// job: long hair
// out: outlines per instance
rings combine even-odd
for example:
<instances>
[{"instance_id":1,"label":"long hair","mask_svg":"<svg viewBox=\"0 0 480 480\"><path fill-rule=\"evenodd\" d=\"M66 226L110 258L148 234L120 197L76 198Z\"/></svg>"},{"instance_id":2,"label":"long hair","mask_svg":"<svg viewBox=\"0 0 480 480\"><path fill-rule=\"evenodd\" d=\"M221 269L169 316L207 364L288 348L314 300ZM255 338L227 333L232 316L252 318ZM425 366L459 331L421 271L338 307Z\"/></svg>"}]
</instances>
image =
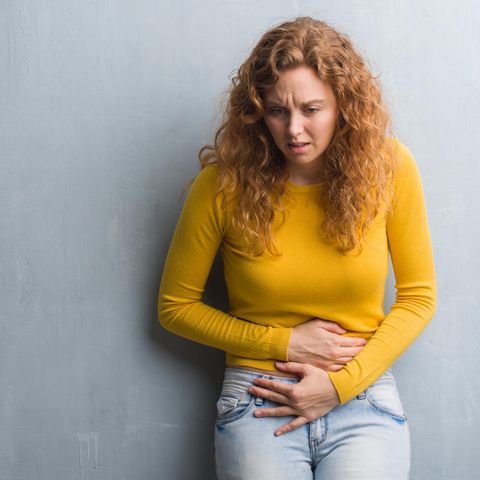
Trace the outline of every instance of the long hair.
<instances>
[{"instance_id":1,"label":"long hair","mask_svg":"<svg viewBox=\"0 0 480 480\"><path fill-rule=\"evenodd\" d=\"M323 155L325 159L321 166L323 180L318 199L325 211L325 218L321 225L326 242L334 245L343 255L361 245L361 241L383 204L387 206L386 213L391 212L395 160L387 134L391 134L390 118L383 100L380 85L346 35L341 33L325 22L309 17L299 17L274 27L264 33L244 63L233 73L221 124L216 132L213 145L205 145L198 152L201 170L211 163L218 165L218 194L223 193L222 206L234 201L231 224L243 233L252 255L260 255L267 249L272 255L278 255L271 226L275 212L281 212L285 220L285 208L282 201L288 176L283 155L275 143L264 121L263 93L276 82L280 72L300 66L308 66L314 69L320 79L331 86L336 98L339 113L332 139Z\"/></svg>"}]
</instances>

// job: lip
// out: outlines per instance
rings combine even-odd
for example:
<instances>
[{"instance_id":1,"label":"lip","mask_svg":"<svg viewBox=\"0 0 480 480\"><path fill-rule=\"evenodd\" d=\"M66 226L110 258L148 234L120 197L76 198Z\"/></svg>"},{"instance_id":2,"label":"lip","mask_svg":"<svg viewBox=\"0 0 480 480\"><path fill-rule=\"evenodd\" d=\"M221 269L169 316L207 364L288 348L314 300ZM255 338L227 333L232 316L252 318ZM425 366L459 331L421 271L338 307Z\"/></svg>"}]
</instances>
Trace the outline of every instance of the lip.
<instances>
[{"instance_id":1,"label":"lip","mask_svg":"<svg viewBox=\"0 0 480 480\"><path fill-rule=\"evenodd\" d=\"M305 143L301 146L297 146L291 143L287 143L287 145L290 151L291 151L294 153L303 153L307 151L310 145L310 143Z\"/></svg>"}]
</instances>

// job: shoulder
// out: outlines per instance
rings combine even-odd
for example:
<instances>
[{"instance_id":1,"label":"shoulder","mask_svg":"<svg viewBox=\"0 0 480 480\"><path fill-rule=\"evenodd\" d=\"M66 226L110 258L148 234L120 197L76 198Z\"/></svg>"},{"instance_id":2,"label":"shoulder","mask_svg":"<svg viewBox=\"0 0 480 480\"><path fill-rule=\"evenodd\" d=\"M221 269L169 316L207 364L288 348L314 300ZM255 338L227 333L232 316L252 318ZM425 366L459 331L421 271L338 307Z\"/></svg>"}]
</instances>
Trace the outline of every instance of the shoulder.
<instances>
[{"instance_id":1,"label":"shoulder","mask_svg":"<svg viewBox=\"0 0 480 480\"><path fill-rule=\"evenodd\" d=\"M386 143L389 154L393 156L394 172L394 182L396 186L396 190L401 189L406 184L413 181L414 182L420 179L419 169L415 158L410 149L402 142L396 138L392 137L388 138Z\"/></svg>"},{"instance_id":2,"label":"shoulder","mask_svg":"<svg viewBox=\"0 0 480 480\"><path fill-rule=\"evenodd\" d=\"M207 164L198 172L190 182L189 190L189 194L192 195L210 196L214 194L217 190L218 184L218 166L215 164Z\"/></svg>"},{"instance_id":3,"label":"shoulder","mask_svg":"<svg viewBox=\"0 0 480 480\"><path fill-rule=\"evenodd\" d=\"M218 176L218 164L214 163L209 163L211 164L207 164L198 172L197 177L207 178L216 180Z\"/></svg>"},{"instance_id":4,"label":"shoulder","mask_svg":"<svg viewBox=\"0 0 480 480\"><path fill-rule=\"evenodd\" d=\"M416 161L410 149L402 142L396 138L388 137L386 142L389 153L393 155L396 164L397 170L398 175L401 177L408 174L409 171L416 170L417 166Z\"/></svg>"},{"instance_id":5,"label":"shoulder","mask_svg":"<svg viewBox=\"0 0 480 480\"><path fill-rule=\"evenodd\" d=\"M207 164L197 173L193 181L193 185L197 188L206 189L216 189L218 184L218 164Z\"/></svg>"},{"instance_id":6,"label":"shoulder","mask_svg":"<svg viewBox=\"0 0 480 480\"><path fill-rule=\"evenodd\" d=\"M391 151L394 156L394 196L393 205L410 205L415 203L419 198L423 196L423 184L418 166L414 156L409 148L403 143L397 139L389 138L388 141L391 147Z\"/></svg>"},{"instance_id":7,"label":"shoulder","mask_svg":"<svg viewBox=\"0 0 480 480\"><path fill-rule=\"evenodd\" d=\"M222 188L220 190L220 179L219 166L215 162L202 167L196 175L191 183L189 194L190 203L193 203L197 209L213 208L217 215L222 215L223 206L225 194Z\"/></svg>"}]
</instances>

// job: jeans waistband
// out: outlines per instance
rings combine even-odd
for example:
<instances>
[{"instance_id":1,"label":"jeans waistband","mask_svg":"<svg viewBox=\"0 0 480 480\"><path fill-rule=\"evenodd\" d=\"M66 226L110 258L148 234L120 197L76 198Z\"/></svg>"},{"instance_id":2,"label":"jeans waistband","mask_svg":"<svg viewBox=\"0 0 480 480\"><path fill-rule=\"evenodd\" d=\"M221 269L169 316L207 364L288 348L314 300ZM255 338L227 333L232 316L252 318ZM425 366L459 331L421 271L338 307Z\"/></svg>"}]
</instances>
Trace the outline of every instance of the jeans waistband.
<instances>
[{"instance_id":1,"label":"jeans waistband","mask_svg":"<svg viewBox=\"0 0 480 480\"><path fill-rule=\"evenodd\" d=\"M296 383L301 379L298 377L291 377L275 375L273 370L271 374L262 372L257 372L249 370L243 369L240 367L225 367L225 378L242 378L252 380L252 381L257 378L266 378L281 381L291 381L292 383Z\"/></svg>"},{"instance_id":2,"label":"jeans waistband","mask_svg":"<svg viewBox=\"0 0 480 480\"><path fill-rule=\"evenodd\" d=\"M240 368L225 367L224 378L232 381L236 380L240 382L242 381L252 382L257 378L266 378L287 383L297 383L302 379L298 377L290 377L275 375L273 370L271 374L261 372L257 372ZM393 372L391 368L388 368L374 383L380 382L388 379L395 380Z\"/></svg>"}]
</instances>

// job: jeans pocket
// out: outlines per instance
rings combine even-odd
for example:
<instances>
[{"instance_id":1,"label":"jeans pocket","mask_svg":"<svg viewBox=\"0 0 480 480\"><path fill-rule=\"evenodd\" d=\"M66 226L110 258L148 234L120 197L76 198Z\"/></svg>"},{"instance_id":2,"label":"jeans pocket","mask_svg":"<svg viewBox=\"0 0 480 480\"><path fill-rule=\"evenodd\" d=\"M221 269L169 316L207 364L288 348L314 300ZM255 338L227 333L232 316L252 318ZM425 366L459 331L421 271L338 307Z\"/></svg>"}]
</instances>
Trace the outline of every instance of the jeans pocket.
<instances>
[{"instance_id":1,"label":"jeans pocket","mask_svg":"<svg viewBox=\"0 0 480 480\"><path fill-rule=\"evenodd\" d=\"M367 400L370 405L376 412L390 417L400 423L405 423L407 420L399 394L395 379L389 378L374 383L364 391Z\"/></svg>"},{"instance_id":2,"label":"jeans pocket","mask_svg":"<svg viewBox=\"0 0 480 480\"><path fill-rule=\"evenodd\" d=\"M222 425L236 421L248 413L251 409L254 403L255 397L247 391L243 392L228 392L228 390L223 390L216 404L217 413L216 418L217 425Z\"/></svg>"}]
</instances>

